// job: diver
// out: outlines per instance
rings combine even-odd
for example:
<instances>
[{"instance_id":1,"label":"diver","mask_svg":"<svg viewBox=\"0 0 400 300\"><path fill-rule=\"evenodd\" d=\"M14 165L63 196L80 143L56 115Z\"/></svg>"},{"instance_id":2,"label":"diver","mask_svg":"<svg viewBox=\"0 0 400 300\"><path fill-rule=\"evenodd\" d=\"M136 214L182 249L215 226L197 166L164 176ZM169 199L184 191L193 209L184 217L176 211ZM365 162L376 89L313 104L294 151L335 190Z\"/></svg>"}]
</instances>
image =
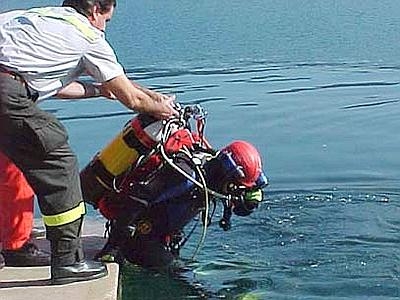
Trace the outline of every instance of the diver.
<instances>
[{"instance_id":1,"label":"diver","mask_svg":"<svg viewBox=\"0 0 400 300\"><path fill-rule=\"evenodd\" d=\"M228 231L232 214L246 216L252 213L261 203L263 196L262 190L267 184L267 179L263 172L260 154L252 144L244 141L235 141L220 150L214 150L205 139L200 124L200 135L187 128L176 128L146 156L132 164L125 172L115 178L112 184L113 188L101 194L94 192L92 176L99 179L99 175L103 175L102 187L106 181L105 168L98 166L98 159L88 165L81 173L85 200L93 205L109 220L107 224L108 240L103 249L96 255L96 259L103 261L115 261L119 263L126 261L151 269L161 269L170 265L179 256L180 250L190 237L199 221L203 226L202 240L204 239L206 230L214 215L217 204L223 203L223 216L219 223L220 227ZM136 129L135 138L140 137L140 141L147 140L142 133L155 132L148 127L154 128L154 123L143 122L143 116L138 116L128 127ZM195 224L187 235L185 229L193 220ZM138 142L133 142L125 136L124 141L128 140L138 148ZM139 124L148 129L138 132ZM97 171L96 176L93 176L93 171ZM119 144L114 141L111 145ZM204 240L199 242L199 246Z\"/></svg>"}]
</instances>

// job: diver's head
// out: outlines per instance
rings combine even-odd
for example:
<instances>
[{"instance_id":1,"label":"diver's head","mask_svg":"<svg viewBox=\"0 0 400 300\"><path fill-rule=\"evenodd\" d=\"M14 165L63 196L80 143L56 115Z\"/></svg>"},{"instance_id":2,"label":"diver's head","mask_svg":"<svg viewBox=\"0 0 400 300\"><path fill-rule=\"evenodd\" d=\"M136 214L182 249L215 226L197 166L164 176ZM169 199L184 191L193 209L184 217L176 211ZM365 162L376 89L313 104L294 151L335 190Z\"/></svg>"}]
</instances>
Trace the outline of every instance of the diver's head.
<instances>
[{"instance_id":1,"label":"diver's head","mask_svg":"<svg viewBox=\"0 0 400 300\"><path fill-rule=\"evenodd\" d=\"M252 144L244 141L234 141L222 149L217 153L216 157L207 162L204 166L207 174L208 184L210 188L223 193L230 193L237 189L259 189L263 187L267 184L266 178L262 170L262 163L260 154Z\"/></svg>"}]
</instances>

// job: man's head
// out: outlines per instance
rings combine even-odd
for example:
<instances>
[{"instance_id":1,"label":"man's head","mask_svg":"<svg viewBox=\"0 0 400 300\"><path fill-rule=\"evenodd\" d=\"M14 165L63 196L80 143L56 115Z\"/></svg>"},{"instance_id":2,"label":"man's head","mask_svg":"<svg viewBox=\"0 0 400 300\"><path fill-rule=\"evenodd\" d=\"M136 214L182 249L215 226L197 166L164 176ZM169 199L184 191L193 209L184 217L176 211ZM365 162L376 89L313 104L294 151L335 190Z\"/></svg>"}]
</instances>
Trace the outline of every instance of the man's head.
<instances>
[{"instance_id":1,"label":"man's head","mask_svg":"<svg viewBox=\"0 0 400 300\"><path fill-rule=\"evenodd\" d=\"M75 10L84 15L85 15L93 26L102 31L104 31L106 27L106 22L108 22L112 17L114 9L116 6L116 0L64 0L62 6L66 6L74 8Z\"/></svg>"}]
</instances>

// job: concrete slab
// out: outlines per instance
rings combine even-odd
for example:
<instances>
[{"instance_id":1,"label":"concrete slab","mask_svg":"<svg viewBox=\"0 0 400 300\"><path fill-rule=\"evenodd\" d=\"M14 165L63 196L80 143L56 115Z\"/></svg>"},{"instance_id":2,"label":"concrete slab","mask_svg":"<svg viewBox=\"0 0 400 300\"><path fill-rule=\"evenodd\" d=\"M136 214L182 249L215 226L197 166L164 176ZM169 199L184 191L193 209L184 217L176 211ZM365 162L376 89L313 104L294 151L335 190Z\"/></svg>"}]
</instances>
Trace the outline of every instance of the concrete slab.
<instances>
[{"instance_id":1,"label":"concrete slab","mask_svg":"<svg viewBox=\"0 0 400 300\"><path fill-rule=\"evenodd\" d=\"M0 272L0 300L23 300L30 299L34 300L38 299L43 300L62 300L66 299L81 300L116 300L118 297L118 264L107 264L109 275L103 278L84 282L74 283L63 285L50 285L49 277L50 275L50 267L20 268L11 268L7 267Z\"/></svg>"},{"instance_id":2,"label":"concrete slab","mask_svg":"<svg viewBox=\"0 0 400 300\"><path fill-rule=\"evenodd\" d=\"M10 267L6 267L0 271L0 300L21 300L30 299L34 300L38 299L43 300L71 299L76 300L114 300L118 299L119 269L117 264L107 264L108 276L99 279L84 282L61 285L50 285L50 267L14 268ZM103 229L102 221L94 221L85 222L82 239L86 258L91 259L97 251L103 247L105 240L102 235ZM49 245L48 241L44 239L44 230L40 223L35 222L35 229L32 235L35 242L42 250L49 251Z\"/></svg>"}]
</instances>

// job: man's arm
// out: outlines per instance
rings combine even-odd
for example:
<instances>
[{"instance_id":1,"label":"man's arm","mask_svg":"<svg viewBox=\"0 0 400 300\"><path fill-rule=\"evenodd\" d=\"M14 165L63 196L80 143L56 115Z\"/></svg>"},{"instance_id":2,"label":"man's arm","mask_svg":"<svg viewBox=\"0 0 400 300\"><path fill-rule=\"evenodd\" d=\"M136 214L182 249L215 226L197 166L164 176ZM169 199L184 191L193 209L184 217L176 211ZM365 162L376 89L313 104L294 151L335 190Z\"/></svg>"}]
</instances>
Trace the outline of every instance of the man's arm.
<instances>
[{"instance_id":1,"label":"man's arm","mask_svg":"<svg viewBox=\"0 0 400 300\"><path fill-rule=\"evenodd\" d=\"M101 86L97 84L78 81L74 81L69 84L61 89L57 94L56 97L63 99L76 99L89 98L103 96L101 90Z\"/></svg>"},{"instance_id":2,"label":"man's arm","mask_svg":"<svg viewBox=\"0 0 400 300\"><path fill-rule=\"evenodd\" d=\"M145 88L134 82L129 80L125 75L120 75L107 82L100 84L75 81L66 86L57 93L56 97L63 99L78 99L96 97L102 96L114 100L118 100L127 107L138 112L150 114L159 119L166 119L177 113L173 107L174 98Z\"/></svg>"},{"instance_id":3,"label":"man's arm","mask_svg":"<svg viewBox=\"0 0 400 300\"><path fill-rule=\"evenodd\" d=\"M159 119L166 119L177 113L173 106L174 98L160 93L149 90L131 81L124 75L120 75L102 84L102 88L103 94L108 94L108 97L117 99L127 107L138 112L150 114Z\"/></svg>"}]
</instances>

